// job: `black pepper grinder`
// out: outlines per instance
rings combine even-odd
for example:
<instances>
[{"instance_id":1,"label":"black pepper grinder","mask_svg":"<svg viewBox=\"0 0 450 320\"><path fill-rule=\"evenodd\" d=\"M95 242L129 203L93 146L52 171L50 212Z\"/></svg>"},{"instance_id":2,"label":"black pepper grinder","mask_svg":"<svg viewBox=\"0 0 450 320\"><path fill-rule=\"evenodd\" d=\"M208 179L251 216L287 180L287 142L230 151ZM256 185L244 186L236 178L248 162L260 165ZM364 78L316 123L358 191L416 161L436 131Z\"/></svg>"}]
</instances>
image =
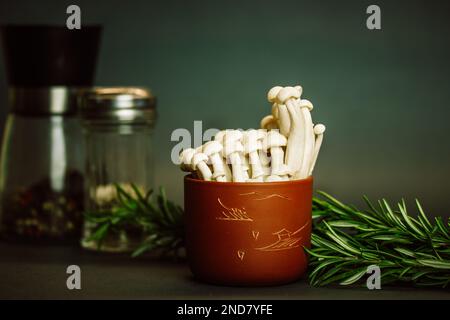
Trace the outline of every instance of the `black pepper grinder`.
<instances>
[{"instance_id":1,"label":"black pepper grinder","mask_svg":"<svg viewBox=\"0 0 450 320\"><path fill-rule=\"evenodd\" d=\"M2 237L11 240L31 240L35 242L77 242L81 234L83 203L83 171L84 161L81 128L77 115L78 100L82 92L93 85L94 76L101 33L101 26L84 26L79 30L69 30L65 27L8 25L1 28L5 62L7 74L10 112L7 119L4 131L0 162L0 229Z\"/></svg>"}]
</instances>

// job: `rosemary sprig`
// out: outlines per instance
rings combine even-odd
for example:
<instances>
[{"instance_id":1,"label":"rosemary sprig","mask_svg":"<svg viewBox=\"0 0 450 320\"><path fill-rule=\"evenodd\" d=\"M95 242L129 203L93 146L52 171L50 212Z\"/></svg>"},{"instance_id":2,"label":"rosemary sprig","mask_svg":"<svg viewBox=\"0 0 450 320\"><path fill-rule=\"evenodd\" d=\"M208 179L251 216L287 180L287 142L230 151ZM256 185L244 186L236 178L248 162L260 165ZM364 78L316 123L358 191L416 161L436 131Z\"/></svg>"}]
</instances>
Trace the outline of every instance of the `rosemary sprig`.
<instances>
[{"instance_id":1,"label":"rosemary sprig","mask_svg":"<svg viewBox=\"0 0 450 320\"><path fill-rule=\"evenodd\" d=\"M395 208L382 198L375 207L366 196L364 198L368 208L362 211L341 202L324 192L318 192L322 196L313 198L313 212L314 224L312 238L312 247L306 250L310 256L310 268L309 279L311 284L315 286L321 286L338 283L342 285L361 283L369 265L378 265L381 270L381 283L405 282L415 285L447 287L450 281L450 222L444 223L443 218L437 217L432 223L426 216L418 200L416 202L418 213L417 219L409 215L403 199Z\"/></svg>"},{"instance_id":2,"label":"rosemary sprig","mask_svg":"<svg viewBox=\"0 0 450 320\"><path fill-rule=\"evenodd\" d=\"M148 251L157 251L163 254L179 256L180 250L184 245L183 212L182 208L167 199L164 189L160 187L160 193L153 200L153 194L151 190L144 195L135 185L131 185L133 192L127 192L119 185L115 185L117 197L116 202L110 209L105 209L92 212L85 212L85 220L92 223L96 226L90 240L96 240L100 248L105 239L109 234L123 230L127 230L131 229L142 234L143 240L131 256L136 257Z\"/></svg>"}]
</instances>

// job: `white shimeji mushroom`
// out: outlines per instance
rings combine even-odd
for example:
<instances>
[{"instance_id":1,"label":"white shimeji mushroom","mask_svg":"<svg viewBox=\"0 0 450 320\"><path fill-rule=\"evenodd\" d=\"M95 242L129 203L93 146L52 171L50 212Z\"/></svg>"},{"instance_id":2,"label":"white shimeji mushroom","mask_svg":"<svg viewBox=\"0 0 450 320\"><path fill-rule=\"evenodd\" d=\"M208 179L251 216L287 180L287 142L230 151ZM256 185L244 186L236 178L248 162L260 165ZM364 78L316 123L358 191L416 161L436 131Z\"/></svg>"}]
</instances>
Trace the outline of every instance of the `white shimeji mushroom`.
<instances>
[{"instance_id":1,"label":"white shimeji mushroom","mask_svg":"<svg viewBox=\"0 0 450 320\"><path fill-rule=\"evenodd\" d=\"M262 175L266 176L270 175L271 172L270 163L271 160L267 150L263 150L262 145L263 141L267 134L267 130L265 129L258 129L258 143L261 143L261 150L258 150L258 156L260 160L264 174Z\"/></svg>"},{"instance_id":2,"label":"white shimeji mushroom","mask_svg":"<svg viewBox=\"0 0 450 320\"><path fill-rule=\"evenodd\" d=\"M260 130L256 130L252 129L245 132L244 131L243 138L244 154L249 156L248 157L251 168L252 176L251 174L252 179L258 178L264 175L264 170L263 170L261 161L259 157L258 151L262 149L262 144L261 139L263 139L265 135Z\"/></svg>"},{"instance_id":3,"label":"white shimeji mushroom","mask_svg":"<svg viewBox=\"0 0 450 320\"><path fill-rule=\"evenodd\" d=\"M192 167L195 171L196 169L200 175L203 179L203 180L210 181L212 177L212 173L210 169L207 164L208 158L209 157L205 154L200 152L199 153L195 153L192 159Z\"/></svg>"},{"instance_id":4,"label":"white shimeji mushroom","mask_svg":"<svg viewBox=\"0 0 450 320\"><path fill-rule=\"evenodd\" d=\"M297 106L296 101L300 96L300 90L292 87L288 87L281 89L277 96L277 100L279 104L285 104L289 113L290 119L290 127L289 138L287 142L285 161L290 170L290 174L293 175L301 169L303 158L303 152L305 141L305 121L303 115Z\"/></svg>"},{"instance_id":5,"label":"white shimeji mushroom","mask_svg":"<svg viewBox=\"0 0 450 320\"><path fill-rule=\"evenodd\" d=\"M268 91L267 96L268 101L272 103L276 102L277 96L279 92L284 88L280 86L276 86L274 87L273 87Z\"/></svg>"},{"instance_id":6,"label":"white shimeji mushroom","mask_svg":"<svg viewBox=\"0 0 450 320\"><path fill-rule=\"evenodd\" d=\"M287 137L289 136L290 128L291 124L290 123L290 117L286 105L282 104L276 104L277 108L277 123L280 130L280 133Z\"/></svg>"},{"instance_id":7,"label":"white shimeji mushroom","mask_svg":"<svg viewBox=\"0 0 450 320\"><path fill-rule=\"evenodd\" d=\"M263 118L260 123L260 127L263 129L269 130L278 128L277 120L275 118L272 114L270 115L268 115Z\"/></svg>"},{"instance_id":8,"label":"white shimeji mushroom","mask_svg":"<svg viewBox=\"0 0 450 320\"><path fill-rule=\"evenodd\" d=\"M290 127L290 119L289 114L285 105L277 103L277 97L279 93L283 88L279 86L277 86L270 89L267 95L268 101L272 103L272 114L275 119L277 123L277 126L280 130L281 134L287 137L289 135ZM298 86L299 90L301 95L301 88L302 87Z\"/></svg>"},{"instance_id":9,"label":"white shimeji mushroom","mask_svg":"<svg viewBox=\"0 0 450 320\"><path fill-rule=\"evenodd\" d=\"M232 181L232 173L230 167L228 166L228 162L224 153L224 151L222 148L221 155L225 160L224 161L224 168L226 172L227 181ZM224 141L223 139L226 132L230 130L220 130L214 137L214 141L216 141L223 145L224 147Z\"/></svg>"},{"instance_id":10,"label":"white shimeji mushroom","mask_svg":"<svg viewBox=\"0 0 450 320\"><path fill-rule=\"evenodd\" d=\"M187 148L182 151L179 156L180 166L181 170L186 172L190 172L194 171L192 168L192 158L196 152L196 150L192 148Z\"/></svg>"},{"instance_id":11,"label":"white shimeji mushroom","mask_svg":"<svg viewBox=\"0 0 450 320\"><path fill-rule=\"evenodd\" d=\"M213 168L213 173L212 178L218 181L224 182L231 181L231 173L227 173L225 168L226 164L224 160L221 155L221 152L224 146L220 142L216 141L209 141L203 145L203 153L209 157L209 162Z\"/></svg>"},{"instance_id":12,"label":"white shimeji mushroom","mask_svg":"<svg viewBox=\"0 0 450 320\"><path fill-rule=\"evenodd\" d=\"M312 175L318 156L321 146L323 139L323 135L326 129L325 125L321 124L316 124L314 127L314 132L316 136L316 138L314 148L314 152L310 167L309 174L310 175Z\"/></svg>"},{"instance_id":13,"label":"white shimeji mushroom","mask_svg":"<svg viewBox=\"0 0 450 320\"><path fill-rule=\"evenodd\" d=\"M297 110L300 110L300 114L303 116L304 122L304 146L302 163L300 169L294 176L295 179L304 179L309 176L310 166L313 157L315 140L314 132L311 115L310 111L314 108L310 101L305 99L297 100Z\"/></svg>"},{"instance_id":14,"label":"white shimeji mushroom","mask_svg":"<svg viewBox=\"0 0 450 320\"><path fill-rule=\"evenodd\" d=\"M243 146L241 142L242 134L239 130L228 130L225 134L223 138L223 144L224 148L222 152L223 152L226 157L226 159L230 161L232 168L232 176L234 182L245 182L245 178L244 173L242 168L241 157L240 155L244 150Z\"/></svg>"},{"instance_id":15,"label":"white shimeji mushroom","mask_svg":"<svg viewBox=\"0 0 450 320\"><path fill-rule=\"evenodd\" d=\"M217 132L214 137L214 140L222 144L223 146L223 138L227 130L222 130L218 132Z\"/></svg>"},{"instance_id":16,"label":"white shimeji mushroom","mask_svg":"<svg viewBox=\"0 0 450 320\"><path fill-rule=\"evenodd\" d=\"M284 153L283 148L287 143L286 137L281 134L276 130L270 130L267 134L263 142L263 149L266 150L270 149L271 159L271 175L286 175L287 173L283 166L284 164Z\"/></svg>"},{"instance_id":17,"label":"white shimeji mushroom","mask_svg":"<svg viewBox=\"0 0 450 320\"><path fill-rule=\"evenodd\" d=\"M272 105L272 112L271 112L273 117L277 120L279 116L278 113L278 104L274 103Z\"/></svg>"},{"instance_id":18,"label":"white shimeji mushroom","mask_svg":"<svg viewBox=\"0 0 450 320\"><path fill-rule=\"evenodd\" d=\"M245 155L243 151L241 154L240 152L241 162L241 167L243 171L244 179L246 182L250 177L250 172L249 174L250 168L249 161L247 157Z\"/></svg>"}]
</instances>

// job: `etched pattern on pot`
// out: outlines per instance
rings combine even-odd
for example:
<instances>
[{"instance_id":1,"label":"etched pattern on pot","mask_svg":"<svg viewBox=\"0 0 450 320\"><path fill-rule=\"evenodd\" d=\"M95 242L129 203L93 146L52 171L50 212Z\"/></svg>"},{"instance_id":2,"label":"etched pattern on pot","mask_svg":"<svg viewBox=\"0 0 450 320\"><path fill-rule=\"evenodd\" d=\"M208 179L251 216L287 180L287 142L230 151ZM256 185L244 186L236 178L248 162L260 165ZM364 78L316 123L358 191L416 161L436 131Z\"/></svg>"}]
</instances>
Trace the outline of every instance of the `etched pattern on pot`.
<instances>
[{"instance_id":1,"label":"etched pattern on pot","mask_svg":"<svg viewBox=\"0 0 450 320\"><path fill-rule=\"evenodd\" d=\"M222 211L222 216L215 218L219 220L238 221L249 221L249 222L253 221L253 219L249 217L247 213L243 207L242 209L230 207L232 208L230 208L223 204L223 203L220 198L217 198L218 201L221 207L225 209L227 211Z\"/></svg>"}]
</instances>

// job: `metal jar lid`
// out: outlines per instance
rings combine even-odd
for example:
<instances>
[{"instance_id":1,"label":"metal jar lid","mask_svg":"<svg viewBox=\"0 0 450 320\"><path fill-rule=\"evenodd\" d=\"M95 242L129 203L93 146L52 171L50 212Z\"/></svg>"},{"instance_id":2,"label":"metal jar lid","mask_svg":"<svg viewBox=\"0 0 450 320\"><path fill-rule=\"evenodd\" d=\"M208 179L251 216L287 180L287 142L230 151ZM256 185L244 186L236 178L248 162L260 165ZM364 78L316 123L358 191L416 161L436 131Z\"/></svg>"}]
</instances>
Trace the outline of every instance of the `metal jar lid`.
<instances>
[{"instance_id":1,"label":"metal jar lid","mask_svg":"<svg viewBox=\"0 0 450 320\"><path fill-rule=\"evenodd\" d=\"M98 87L84 93L82 102L81 113L82 120L90 123L109 124L145 124L152 125L156 119L156 99L148 89L135 87Z\"/></svg>"},{"instance_id":2,"label":"metal jar lid","mask_svg":"<svg viewBox=\"0 0 450 320\"><path fill-rule=\"evenodd\" d=\"M54 86L48 87L8 87L9 99L9 104L11 105L13 113L25 116L41 116L64 115L76 115L77 111L77 105L80 94L87 88L76 87Z\"/></svg>"}]
</instances>

